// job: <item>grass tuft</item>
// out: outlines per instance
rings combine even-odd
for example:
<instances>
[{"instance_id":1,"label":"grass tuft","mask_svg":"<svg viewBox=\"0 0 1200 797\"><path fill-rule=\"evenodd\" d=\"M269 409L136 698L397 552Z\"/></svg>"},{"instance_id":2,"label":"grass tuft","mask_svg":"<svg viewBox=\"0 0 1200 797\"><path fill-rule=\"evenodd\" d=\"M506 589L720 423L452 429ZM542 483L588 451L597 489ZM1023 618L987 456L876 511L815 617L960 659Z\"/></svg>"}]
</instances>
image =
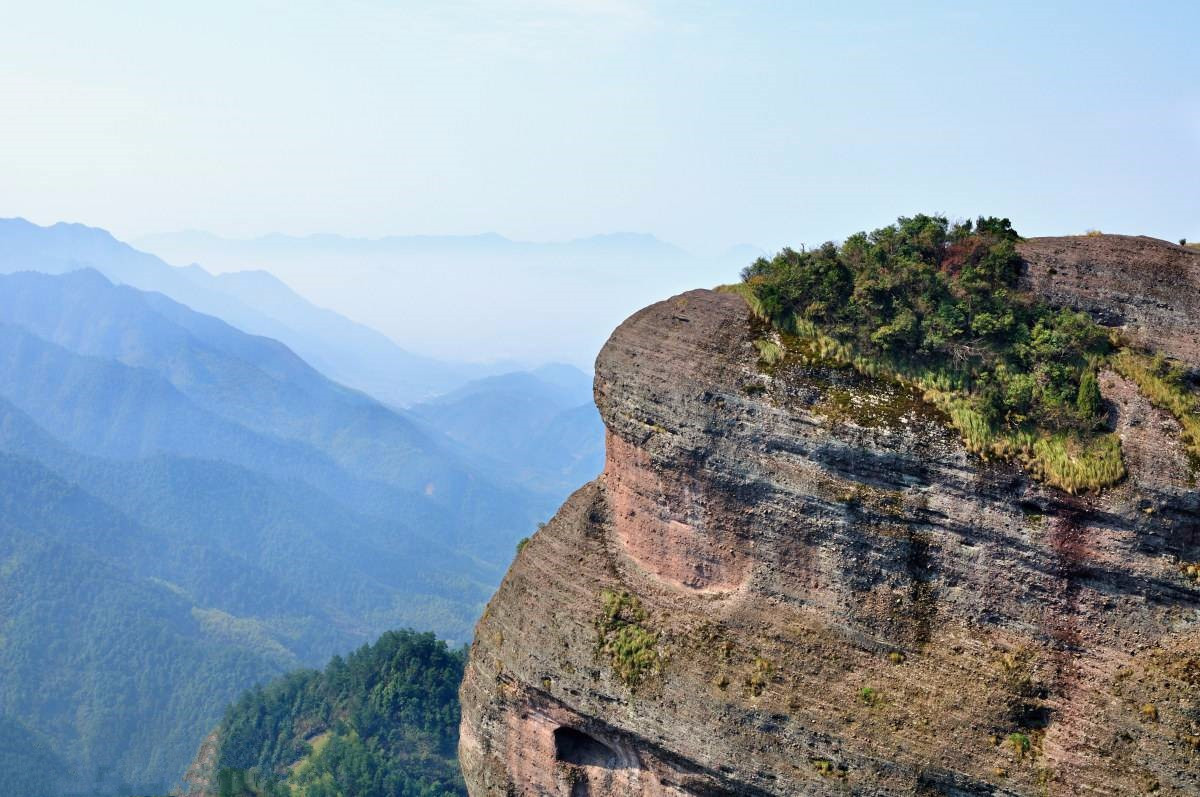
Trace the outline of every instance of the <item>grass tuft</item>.
<instances>
[{"instance_id":1,"label":"grass tuft","mask_svg":"<svg viewBox=\"0 0 1200 797\"><path fill-rule=\"evenodd\" d=\"M657 649L659 635L646 627L647 614L637 597L627 592L604 590L601 594L602 612L596 622L599 650L606 656L619 679L632 689L643 683L648 676L658 671L661 666L661 657Z\"/></svg>"}]
</instances>

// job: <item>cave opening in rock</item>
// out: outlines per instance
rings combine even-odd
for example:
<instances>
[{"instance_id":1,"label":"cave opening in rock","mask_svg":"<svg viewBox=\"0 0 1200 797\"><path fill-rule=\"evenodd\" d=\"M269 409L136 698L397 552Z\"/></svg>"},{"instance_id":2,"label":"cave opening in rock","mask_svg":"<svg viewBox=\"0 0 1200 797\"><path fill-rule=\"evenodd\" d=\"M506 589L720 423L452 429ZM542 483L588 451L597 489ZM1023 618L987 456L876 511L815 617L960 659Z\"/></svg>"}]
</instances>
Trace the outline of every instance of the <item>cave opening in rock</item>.
<instances>
[{"instance_id":1,"label":"cave opening in rock","mask_svg":"<svg viewBox=\"0 0 1200 797\"><path fill-rule=\"evenodd\" d=\"M579 730L565 726L554 730L555 754L556 760L565 763L606 768L616 768L618 764L618 756L613 750L602 742Z\"/></svg>"}]
</instances>

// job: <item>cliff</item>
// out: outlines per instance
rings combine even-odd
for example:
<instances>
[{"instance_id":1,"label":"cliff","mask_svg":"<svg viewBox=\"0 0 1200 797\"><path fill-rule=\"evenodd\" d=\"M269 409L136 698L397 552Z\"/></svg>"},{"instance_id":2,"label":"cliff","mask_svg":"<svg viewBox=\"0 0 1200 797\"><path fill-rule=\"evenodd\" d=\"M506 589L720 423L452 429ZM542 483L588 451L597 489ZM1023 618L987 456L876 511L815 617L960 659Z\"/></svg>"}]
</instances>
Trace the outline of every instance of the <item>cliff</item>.
<instances>
[{"instance_id":1,"label":"cliff","mask_svg":"<svg viewBox=\"0 0 1200 797\"><path fill-rule=\"evenodd\" d=\"M916 394L848 372L788 361L766 373L754 345L762 326L734 294L697 290L636 312L614 332L596 362L595 398L608 431L605 473L575 493L520 553L478 625L461 693L460 759L470 794L902 795L1200 794L1200 499L1177 421L1149 404L1134 384L1106 369L1100 379L1110 423L1121 438L1128 477L1102 492L1073 497L1032 480L1013 466L979 461ZM1077 307L1195 368L1200 337L1200 254L1152 239L1099 236L1024 241L1028 285L1053 302Z\"/></svg>"}]
</instances>

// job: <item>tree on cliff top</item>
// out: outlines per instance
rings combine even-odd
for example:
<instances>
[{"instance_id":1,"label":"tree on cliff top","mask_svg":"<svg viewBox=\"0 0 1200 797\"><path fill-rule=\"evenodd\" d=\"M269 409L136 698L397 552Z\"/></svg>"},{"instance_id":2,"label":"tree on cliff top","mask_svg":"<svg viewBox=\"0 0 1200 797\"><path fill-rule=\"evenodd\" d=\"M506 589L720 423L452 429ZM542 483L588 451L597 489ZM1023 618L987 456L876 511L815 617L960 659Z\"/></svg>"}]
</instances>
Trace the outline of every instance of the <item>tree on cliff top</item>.
<instances>
[{"instance_id":1,"label":"tree on cliff top","mask_svg":"<svg viewBox=\"0 0 1200 797\"><path fill-rule=\"evenodd\" d=\"M810 250L785 249L771 259L760 258L742 272L745 289L752 293L759 311L783 334L784 342L805 343L817 359L833 357L870 373L896 375L936 396L973 451L1022 459L1040 476L1068 490L1105 486L1124 475L1118 445L1094 437L1103 411L1095 369L1114 349L1108 333L1083 313L1050 306L1020 286L1023 262L1015 247L1020 238L1007 219L988 217L952 224L943 216L915 215L869 233L855 233L840 245L830 242Z\"/></svg>"}]
</instances>

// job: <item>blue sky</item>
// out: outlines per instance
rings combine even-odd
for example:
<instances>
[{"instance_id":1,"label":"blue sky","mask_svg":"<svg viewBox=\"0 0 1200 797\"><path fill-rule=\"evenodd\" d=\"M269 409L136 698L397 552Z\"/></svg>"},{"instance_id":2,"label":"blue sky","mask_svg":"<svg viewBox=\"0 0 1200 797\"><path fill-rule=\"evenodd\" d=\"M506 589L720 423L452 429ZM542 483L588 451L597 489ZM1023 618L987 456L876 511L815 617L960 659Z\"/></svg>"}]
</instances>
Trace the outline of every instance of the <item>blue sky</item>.
<instances>
[{"instance_id":1,"label":"blue sky","mask_svg":"<svg viewBox=\"0 0 1200 797\"><path fill-rule=\"evenodd\" d=\"M962 3L643 2L638 0L353 2L5 3L0 43L0 215L89 222L128 236L193 227L233 236L326 231L355 235L497 232L519 239L554 240L616 230L648 231L694 251L711 253L744 241L768 248L834 238L916 211L1009 215L1023 234L1071 233L1089 229L1200 239L1200 2Z\"/></svg>"}]
</instances>

